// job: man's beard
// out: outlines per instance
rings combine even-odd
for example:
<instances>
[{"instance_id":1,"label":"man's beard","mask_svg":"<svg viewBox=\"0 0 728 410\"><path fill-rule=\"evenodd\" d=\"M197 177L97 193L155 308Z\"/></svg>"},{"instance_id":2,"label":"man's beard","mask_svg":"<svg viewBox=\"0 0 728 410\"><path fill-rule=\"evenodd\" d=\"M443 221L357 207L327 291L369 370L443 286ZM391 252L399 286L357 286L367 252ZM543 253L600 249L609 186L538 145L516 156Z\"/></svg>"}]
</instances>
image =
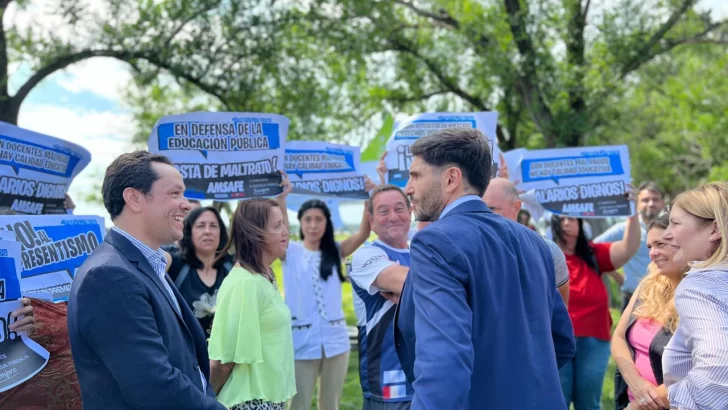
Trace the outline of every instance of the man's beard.
<instances>
[{"instance_id":1,"label":"man's beard","mask_svg":"<svg viewBox=\"0 0 728 410\"><path fill-rule=\"evenodd\" d=\"M436 185L432 185L424 194L417 203L415 209L415 219L419 222L432 222L438 220L443 209L442 198L441 192Z\"/></svg>"}]
</instances>

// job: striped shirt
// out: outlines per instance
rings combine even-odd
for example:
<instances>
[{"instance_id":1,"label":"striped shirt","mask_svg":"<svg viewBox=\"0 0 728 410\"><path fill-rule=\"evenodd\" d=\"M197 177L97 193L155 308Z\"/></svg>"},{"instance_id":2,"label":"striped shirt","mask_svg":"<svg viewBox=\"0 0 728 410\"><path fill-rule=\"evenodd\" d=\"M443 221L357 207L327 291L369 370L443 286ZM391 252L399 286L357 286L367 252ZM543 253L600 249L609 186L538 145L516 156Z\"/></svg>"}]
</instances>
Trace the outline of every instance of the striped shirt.
<instances>
[{"instance_id":1,"label":"striped shirt","mask_svg":"<svg viewBox=\"0 0 728 410\"><path fill-rule=\"evenodd\" d=\"M667 388L671 407L683 410L714 409L728 409L728 267L717 267L708 269L693 269L679 285L675 295L675 305L680 318L679 326L663 353L663 364L664 382Z\"/></svg>"},{"instance_id":2,"label":"striped shirt","mask_svg":"<svg viewBox=\"0 0 728 410\"><path fill-rule=\"evenodd\" d=\"M171 287L170 283L166 278L166 268L167 260L164 252L161 248L156 250L156 251L126 232L115 226L112 229L127 239L137 248L138 248L151 265L163 285L175 303L177 311L181 313L180 305ZM206 392L207 382L203 373L199 370L204 393Z\"/></svg>"}]
</instances>

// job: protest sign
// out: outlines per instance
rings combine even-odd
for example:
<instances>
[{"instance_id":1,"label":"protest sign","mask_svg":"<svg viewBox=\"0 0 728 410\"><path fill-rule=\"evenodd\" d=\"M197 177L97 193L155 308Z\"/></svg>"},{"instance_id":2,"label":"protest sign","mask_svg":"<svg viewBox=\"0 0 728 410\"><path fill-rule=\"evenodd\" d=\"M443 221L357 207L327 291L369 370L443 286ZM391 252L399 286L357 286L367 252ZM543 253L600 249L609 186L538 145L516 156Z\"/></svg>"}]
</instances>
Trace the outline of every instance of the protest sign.
<instances>
[{"instance_id":1,"label":"protest sign","mask_svg":"<svg viewBox=\"0 0 728 410\"><path fill-rule=\"evenodd\" d=\"M102 242L105 231L103 218L92 216L53 215L43 216L16 216L3 216L0 230L13 231L22 248L20 258L21 266L21 289L24 296L56 302L67 301L73 278L77 270L95 248Z\"/></svg>"},{"instance_id":2,"label":"protest sign","mask_svg":"<svg viewBox=\"0 0 728 410\"><path fill-rule=\"evenodd\" d=\"M23 317L12 318L11 313L21 307L20 265L21 245L15 241L0 240L0 392L8 390L28 380L45 367L49 358L48 352L23 333L19 333L10 330L9 326Z\"/></svg>"},{"instance_id":3,"label":"protest sign","mask_svg":"<svg viewBox=\"0 0 728 410\"><path fill-rule=\"evenodd\" d=\"M63 206L64 199L72 180L90 163L91 155L87 150L73 143L0 122L0 208L10 208L17 214L62 214L67 213Z\"/></svg>"},{"instance_id":4,"label":"protest sign","mask_svg":"<svg viewBox=\"0 0 728 410\"><path fill-rule=\"evenodd\" d=\"M546 210L556 214L581 218L623 217L634 215L634 204L625 196L631 179L628 147L624 145L612 146L583 147L527 151L522 154L520 169L522 183L517 187L522 190L534 190L534 194L538 201Z\"/></svg>"},{"instance_id":5,"label":"protest sign","mask_svg":"<svg viewBox=\"0 0 728 410\"><path fill-rule=\"evenodd\" d=\"M493 161L492 177L496 176L500 160L499 155L500 151L496 143L497 112L478 112L476 113L431 113L415 115L397 124L387 144L387 153L386 162L388 171L387 176L388 183L404 188L409 178L408 173L413 157L410 151L410 146L421 137L432 134L447 128L474 128L480 130L484 135L491 150Z\"/></svg>"},{"instance_id":6,"label":"protest sign","mask_svg":"<svg viewBox=\"0 0 728 410\"><path fill-rule=\"evenodd\" d=\"M157 122L148 141L149 151L169 157L182 175L186 186L185 197L193 199L210 199L224 201L276 195L281 192L279 171L282 167L284 150L289 123L286 117L274 114L211 112L195 112L164 117Z\"/></svg>"},{"instance_id":7,"label":"protest sign","mask_svg":"<svg viewBox=\"0 0 728 410\"><path fill-rule=\"evenodd\" d=\"M368 198L364 176L359 172L360 154L358 147L315 141L290 141L286 144L284 160L284 168L294 187L293 193L300 194L329 196L364 199Z\"/></svg>"}]
</instances>

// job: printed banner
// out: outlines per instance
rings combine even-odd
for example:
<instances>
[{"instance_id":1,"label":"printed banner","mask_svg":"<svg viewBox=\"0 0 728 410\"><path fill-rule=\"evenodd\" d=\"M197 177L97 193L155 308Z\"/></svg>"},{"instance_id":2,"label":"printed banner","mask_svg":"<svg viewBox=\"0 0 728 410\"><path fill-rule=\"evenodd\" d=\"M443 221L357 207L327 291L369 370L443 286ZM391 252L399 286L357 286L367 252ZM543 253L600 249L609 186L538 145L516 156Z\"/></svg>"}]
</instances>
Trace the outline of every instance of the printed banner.
<instances>
[{"instance_id":1,"label":"printed banner","mask_svg":"<svg viewBox=\"0 0 728 410\"><path fill-rule=\"evenodd\" d=\"M394 131L387 144L387 153L386 162L388 170L387 175L388 183L404 188L409 178L409 170L413 157L410 151L410 147L418 138L449 128L475 128L481 131L487 139L492 154L493 162L492 177L497 176L500 161L499 157L500 151L496 142L497 112L478 112L476 113L430 113L416 115L396 124Z\"/></svg>"},{"instance_id":2,"label":"printed banner","mask_svg":"<svg viewBox=\"0 0 728 410\"><path fill-rule=\"evenodd\" d=\"M10 208L17 214L39 215L44 214L66 214L63 205L64 199L72 180L90 163L91 155L87 150L73 143L0 122L0 208Z\"/></svg>"},{"instance_id":3,"label":"printed banner","mask_svg":"<svg viewBox=\"0 0 728 410\"><path fill-rule=\"evenodd\" d=\"M524 190L534 190L534 194L540 204L547 210L555 214L564 215L581 218L595 218L631 216L635 212L633 202L628 200L626 193L631 179L628 147L624 145L611 146L583 147L527 151L523 153L520 166L521 182L517 188Z\"/></svg>"},{"instance_id":4,"label":"printed banner","mask_svg":"<svg viewBox=\"0 0 728 410\"><path fill-rule=\"evenodd\" d=\"M21 299L20 271L21 245L15 241L0 240L0 393L8 390L28 380L45 367L49 358L49 353L23 333L18 333L9 329L10 325L23 317L11 318L11 313L22 306Z\"/></svg>"},{"instance_id":5,"label":"printed banner","mask_svg":"<svg viewBox=\"0 0 728 410\"><path fill-rule=\"evenodd\" d=\"M185 197L192 199L211 199L219 201L238 200L246 198L272 196L281 192L279 170L282 166L284 150L289 124L288 118L277 114L209 112L196 112L164 117L157 122L148 141L149 150L169 157L183 176L186 187Z\"/></svg>"},{"instance_id":6,"label":"printed banner","mask_svg":"<svg viewBox=\"0 0 728 410\"><path fill-rule=\"evenodd\" d=\"M293 193L311 195L320 195L364 199L368 198L368 193L366 192L364 176L360 173L360 151L358 147L315 141L290 141L286 143L284 162L284 168L294 187Z\"/></svg>"},{"instance_id":7,"label":"printed banner","mask_svg":"<svg viewBox=\"0 0 728 410\"><path fill-rule=\"evenodd\" d=\"M67 301L75 273L88 256L103 240L105 229L103 218L94 216L48 215L50 216L3 216L0 230L14 232L17 240L21 245L21 289L24 296L56 302Z\"/></svg>"}]
</instances>

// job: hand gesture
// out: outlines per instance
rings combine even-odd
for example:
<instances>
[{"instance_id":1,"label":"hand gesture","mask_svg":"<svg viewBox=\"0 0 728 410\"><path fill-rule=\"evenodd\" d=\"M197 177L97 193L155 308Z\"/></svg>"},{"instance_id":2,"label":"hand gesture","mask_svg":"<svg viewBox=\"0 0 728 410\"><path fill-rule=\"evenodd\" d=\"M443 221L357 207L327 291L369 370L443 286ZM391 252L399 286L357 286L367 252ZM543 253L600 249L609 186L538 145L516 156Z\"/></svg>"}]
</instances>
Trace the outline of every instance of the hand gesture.
<instances>
[{"instance_id":1,"label":"hand gesture","mask_svg":"<svg viewBox=\"0 0 728 410\"><path fill-rule=\"evenodd\" d=\"M382 291L380 291L380 295L391 302L395 304L399 304L400 296L394 293Z\"/></svg>"},{"instance_id":2,"label":"hand gesture","mask_svg":"<svg viewBox=\"0 0 728 410\"><path fill-rule=\"evenodd\" d=\"M289 179L289 178L286 172L282 170L279 170L280 175L281 173L282 180L280 184L279 185L284 189L281 193L277 195L277 198L283 199L293 190L293 186Z\"/></svg>"},{"instance_id":3,"label":"hand gesture","mask_svg":"<svg viewBox=\"0 0 728 410\"><path fill-rule=\"evenodd\" d=\"M664 408L669 408L669 405L663 402L656 387L650 382L645 379L640 377L636 382L629 386L634 398L634 401L630 403L630 409L649 410L660 410Z\"/></svg>"},{"instance_id":4,"label":"hand gesture","mask_svg":"<svg viewBox=\"0 0 728 410\"><path fill-rule=\"evenodd\" d=\"M66 210L74 211L76 207L75 204L70 196L71 195L65 194L63 205Z\"/></svg>"},{"instance_id":5,"label":"hand gesture","mask_svg":"<svg viewBox=\"0 0 728 410\"><path fill-rule=\"evenodd\" d=\"M17 309L11 313L11 318L23 317L9 325L9 330L20 333L21 332L25 332L30 337L36 332L36 326L33 307L32 308L30 299L26 298L22 298L21 301L23 307Z\"/></svg>"},{"instance_id":6,"label":"hand gesture","mask_svg":"<svg viewBox=\"0 0 728 410\"><path fill-rule=\"evenodd\" d=\"M499 173L498 177L506 179L509 179L510 176L508 166L504 156L502 152L499 153L499 158L500 164Z\"/></svg>"},{"instance_id":7,"label":"hand gesture","mask_svg":"<svg viewBox=\"0 0 728 410\"><path fill-rule=\"evenodd\" d=\"M380 179L380 184L383 185L385 184L386 178L387 167L385 161L385 159L387 155L387 151L385 151L380 158L379 162L376 168L376 171Z\"/></svg>"},{"instance_id":8,"label":"hand gesture","mask_svg":"<svg viewBox=\"0 0 728 410\"><path fill-rule=\"evenodd\" d=\"M369 177L365 175L364 177L365 181L365 189L368 193L369 192L376 188L377 186Z\"/></svg>"}]
</instances>

